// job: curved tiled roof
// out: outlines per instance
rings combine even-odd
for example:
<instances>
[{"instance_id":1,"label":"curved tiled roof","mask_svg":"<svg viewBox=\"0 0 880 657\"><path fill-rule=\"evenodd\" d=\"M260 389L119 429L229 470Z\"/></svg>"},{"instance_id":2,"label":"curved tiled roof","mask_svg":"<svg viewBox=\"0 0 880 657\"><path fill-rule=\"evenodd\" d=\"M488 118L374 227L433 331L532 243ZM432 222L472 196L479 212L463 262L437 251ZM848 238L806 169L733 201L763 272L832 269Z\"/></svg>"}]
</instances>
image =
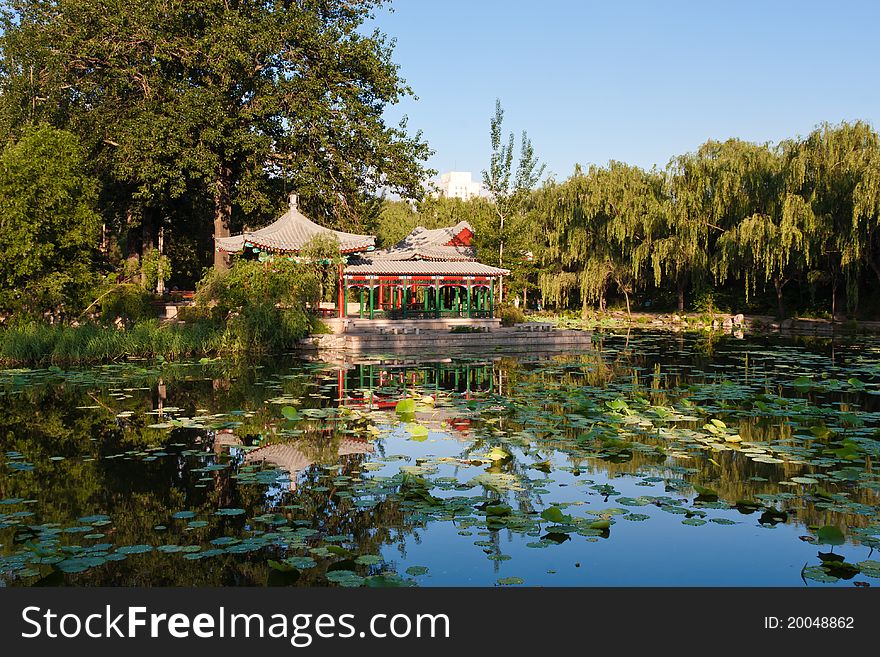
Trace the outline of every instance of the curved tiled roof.
<instances>
[{"instance_id":1,"label":"curved tiled roof","mask_svg":"<svg viewBox=\"0 0 880 657\"><path fill-rule=\"evenodd\" d=\"M339 241L341 253L349 253L368 250L374 246L376 240L373 236L353 234L334 230L320 226L303 215L296 206L296 197L292 194L290 207L287 212L274 222L263 228L253 231L247 231L235 236L215 238L216 248L221 251L232 252L240 251L247 244L273 251L298 252L313 237L318 234L331 234Z\"/></svg>"},{"instance_id":2,"label":"curved tiled roof","mask_svg":"<svg viewBox=\"0 0 880 657\"><path fill-rule=\"evenodd\" d=\"M494 276L509 275L509 270L495 267L472 261L439 261L417 260L379 260L345 266L345 275L402 275L425 276L443 275L462 276Z\"/></svg>"},{"instance_id":3,"label":"curved tiled roof","mask_svg":"<svg viewBox=\"0 0 880 657\"><path fill-rule=\"evenodd\" d=\"M476 248L465 243L471 241L457 239L466 231L473 235L473 229L468 222L462 221L454 226L429 230L418 226L406 237L391 248L362 254L351 260L345 271L345 275L388 275L433 276L440 275L463 276L497 276L508 275L511 271L476 262Z\"/></svg>"},{"instance_id":4,"label":"curved tiled roof","mask_svg":"<svg viewBox=\"0 0 880 657\"><path fill-rule=\"evenodd\" d=\"M466 230L473 234L473 229L468 222L462 221L454 226L430 230L420 226L416 228L402 240L390 248L379 250L369 254L369 259L374 262L381 260L424 260L447 261L476 261L476 250L473 246L457 245L450 244Z\"/></svg>"}]
</instances>

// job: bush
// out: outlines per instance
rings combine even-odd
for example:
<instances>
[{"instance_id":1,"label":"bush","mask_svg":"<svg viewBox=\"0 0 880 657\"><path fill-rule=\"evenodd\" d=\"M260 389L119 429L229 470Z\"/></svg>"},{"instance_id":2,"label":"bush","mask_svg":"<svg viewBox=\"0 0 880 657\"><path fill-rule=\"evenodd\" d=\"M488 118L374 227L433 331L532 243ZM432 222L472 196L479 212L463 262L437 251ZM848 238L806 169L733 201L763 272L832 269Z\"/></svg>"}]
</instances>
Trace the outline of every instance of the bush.
<instances>
[{"instance_id":1,"label":"bush","mask_svg":"<svg viewBox=\"0 0 880 657\"><path fill-rule=\"evenodd\" d=\"M141 286L134 284L125 284L107 294L100 302L101 310L100 317L102 322L106 324L113 323L117 318L121 318L127 325L156 318L156 310L152 304L152 296Z\"/></svg>"},{"instance_id":2,"label":"bush","mask_svg":"<svg viewBox=\"0 0 880 657\"><path fill-rule=\"evenodd\" d=\"M321 282L325 272L321 265L279 257L265 262L253 261L238 261L230 269L223 271L212 270L197 284L196 305L203 313L210 309L215 320L226 324L223 336L223 350L231 352L275 352L289 349L313 329L315 320L309 311L309 304L316 304L320 297Z\"/></svg>"},{"instance_id":3,"label":"bush","mask_svg":"<svg viewBox=\"0 0 880 657\"><path fill-rule=\"evenodd\" d=\"M99 189L99 182L87 173L90 168L86 150L74 134L45 125L27 126L18 142L5 141L0 153L0 252L0 311L32 319L49 312L58 317L75 317L91 299L89 295L98 279L97 266L99 255L94 247L100 236L102 219L96 211Z\"/></svg>"},{"instance_id":4,"label":"bush","mask_svg":"<svg viewBox=\"0 0 880 657\"><path fill-rule=\"evenodd\" d=\"M176 319L180 322L184 322L188 323L210 321L214 319L214 314L211 308L204 306L180 306L177 310L177 314Z\"/></svg>"},{"instance_id":5,"label":"bush","mask_svg":"<svg viewBox=\"0 0 880 657\"><path fill-rule=\"evenodd\" d=\"M523 312L518 308L514 306L505 304L499 307L499 316L501 319L502 326L513 326L514 324L526 322L526 318Z\"/></svg>"},{"instance_id":6,"label":"bush","mask_svg":"<svg viewBox=\"0 0 880 657\"><path fill-rule=\"evenodd\" d=\"M238 353L276 352L291 348L300 339L308 335L311 327L311 317L302 309L280 309L268 303L247 305L237 313L231 316L227 322L222 341L223 351Z\"/></svg>"}]
</instances>

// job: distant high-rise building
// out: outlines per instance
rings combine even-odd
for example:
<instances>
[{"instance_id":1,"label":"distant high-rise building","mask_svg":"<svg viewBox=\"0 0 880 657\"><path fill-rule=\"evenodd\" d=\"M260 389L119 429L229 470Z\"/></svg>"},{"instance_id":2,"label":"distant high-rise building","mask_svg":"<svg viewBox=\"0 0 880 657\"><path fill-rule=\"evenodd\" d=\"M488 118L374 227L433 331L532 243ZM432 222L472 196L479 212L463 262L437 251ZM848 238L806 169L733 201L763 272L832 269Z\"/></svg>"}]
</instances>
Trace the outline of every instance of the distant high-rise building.
<instances>
[{"instance_id":1,"label":"distant high-rise building","mask_svg":"<svg viewBox=\"0 0 880 657\"><path fill-rule=\"evenodd\" d=\"M455 198L467 200L480 195L482 187L478 181L474 181L471 172L463 172L451 171L441 175L438 187L440 196L448 198Z\"/></svg>"}]
</instances>

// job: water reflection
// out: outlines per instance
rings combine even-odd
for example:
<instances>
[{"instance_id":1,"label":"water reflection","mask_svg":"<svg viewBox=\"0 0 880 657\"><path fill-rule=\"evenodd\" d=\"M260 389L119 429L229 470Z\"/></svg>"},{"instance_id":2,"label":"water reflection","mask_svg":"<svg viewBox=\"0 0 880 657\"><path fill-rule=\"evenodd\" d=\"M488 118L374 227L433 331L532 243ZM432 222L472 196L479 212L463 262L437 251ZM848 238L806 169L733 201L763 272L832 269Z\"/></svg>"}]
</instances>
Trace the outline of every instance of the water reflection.
<instances>
[{"instance_id":1,"label":"water reflection","mask_svg":"<svg viewBox=\"0 0 880 657\"><path fill-rule=\"evenodd\" d=\"M5 584L162 585L358 585L527 583L531 585L608 584L869 584L879 568L872 559L878 533L877 428L880 424L878 345L872 341L748 340L635 333L598 336L591 354L433 359L374 358L339 364L280 359L264 364L221 362L112 366L75 371L17 370L0 373L0 447L6 456L0 475L0 578ZM399 401L414 400L412 416L394 413ZM845 539L835 539L828 527L840 529Z\"/></svg>"}]
</instances>

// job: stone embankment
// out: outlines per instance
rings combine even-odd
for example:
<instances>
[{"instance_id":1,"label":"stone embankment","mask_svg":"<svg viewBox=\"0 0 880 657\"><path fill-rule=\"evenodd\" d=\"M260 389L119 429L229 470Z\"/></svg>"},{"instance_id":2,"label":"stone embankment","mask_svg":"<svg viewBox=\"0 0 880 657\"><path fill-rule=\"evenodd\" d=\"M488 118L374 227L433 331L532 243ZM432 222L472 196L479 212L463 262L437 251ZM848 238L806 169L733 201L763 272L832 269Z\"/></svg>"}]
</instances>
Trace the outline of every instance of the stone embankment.
<instances>
[{"instance_id":1,"label":"stone embankment","mask_svg":"<svg viewBox=\"0 0 880 657\"><path fill-rule=\"evenodd\" d=\"M590 350L592 343L591 331L556 328L548 323L529 322L512 327L502 327L499 320L483 320L476 324L447 327L428 320L408 320L391 323L363 322L346 326L343 332L310 336L300 342L301 349L344 353L385 352L414 352L444 356L452 354L477 353L506 353Z\"/></svg>"},{"instance_id":2,"label":"stone embankment","mask_svg":"<svg viewBox=\"0 0 880 657\"><path fill-rule=\"evenodd\" d=\"M690 330L717 330L736 334L740 332L757 333L783 333L825 335L832 335L836 333L880 333L880 322L847 320L843 318L834 320L811 318L789 318L781 320L765 315L724 314L720 313L707 314L656 314L634 313L629 318L625 313L613 312L604 318L586 322L588 326L609 327L616 325L632 327L657 328L664 328L675 331Z\"/></svg>"}]
</instances>

